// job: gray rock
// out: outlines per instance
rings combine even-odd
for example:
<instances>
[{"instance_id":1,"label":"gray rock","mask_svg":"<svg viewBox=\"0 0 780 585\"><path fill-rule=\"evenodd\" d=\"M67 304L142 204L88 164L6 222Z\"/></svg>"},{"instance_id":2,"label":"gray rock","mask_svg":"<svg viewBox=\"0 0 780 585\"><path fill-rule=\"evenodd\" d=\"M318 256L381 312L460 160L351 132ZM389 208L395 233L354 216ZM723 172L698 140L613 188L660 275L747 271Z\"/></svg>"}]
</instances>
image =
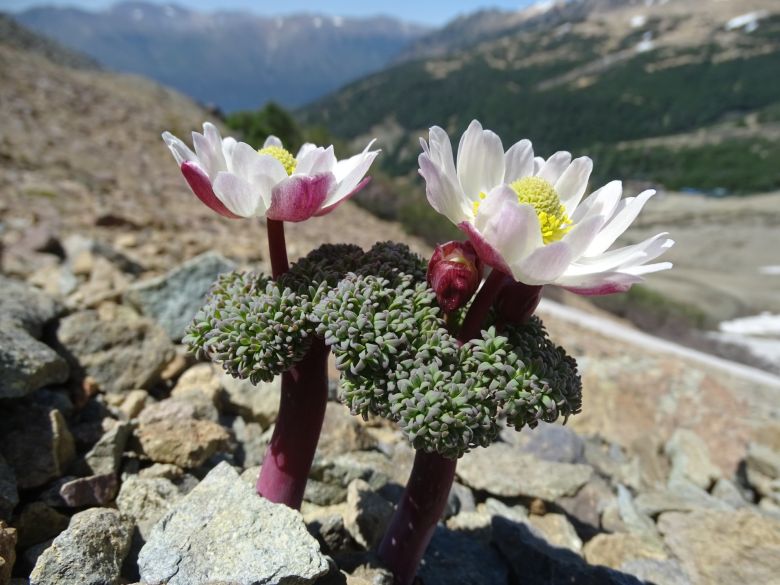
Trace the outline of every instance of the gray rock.
<instances>
[{"instance_id":1,"label":"gray rock","mask_svg":"<svg viewBox=\"0 0 780 585\"><path fill-rule=\"evenodd\" d=\"M668 556L661 543L650 541L634 534L628 533L599 533L584 545L584 556L588 563L594 565L601 565L616 569L620 569L626 562L637 559L667 560Z\"/></svg>"},{"instance_id":2,"label":"gray rock","mask_svg":"<svg viewBox=\"0 0 780 585\"><path fill-rule=\"evenodd\" d=\"M344 517L344 523L347 530L354 539L358 543L366 549L371 549L379 543L392 516L394 509L393 504L386 500L372 489L369 484L362 480L358 479L350 483L347 492L347 507Z\"/></svg>"},{"instance_id":3,"label":"gray rock","mask_svg":"<svg viewBox=\"0 0 780 585\"><path fill-rule=\"evenodd\" d=\"M733 509L736 509L748 506L749 504L740 490L735 483L722 477L714 484L711 495L725 503Z\"/></svg>"},{"instance_id":4,"label":"gray rock","mask_svg":"<svg viewBox=\"0 0 780 585\"><path fill-rule=\"evenodd\" d=\"M616 502L616 497L607 482L599 476L595 475L573 496L559 498L556 503L559 507L580 524L580 528L586 531L596 532L601 528L600 518L605 509Z\"/></svg>"},{"instance_id":5,"label":"gray rock","mask_svg":"<svg viewBox=\"0 0 780 585\"><path fill-rule=\"evenodd\" d=\"M44 325L57 317L62 311L62 307L54 300L39 290L19 281L0 276L0 288L3 292L0 299L0 398L16 398L24 396L46 385L65 382L70 374L67 362L53 350L38 340L42 334Z\"/></svg>"},{"instance_id":6,"label":"gray rock","mask_svg":"<svg viewBox=\"0 0 780 585\"><path fill-rule=\"evenodd\" d=\"M678 429L666 443L665 451L671 462L671 470L669 480L670 484L676 481L687 481L705 490L709 489L714 482L722 476L721 471L711 461L708 448L703 440L692 431L685 429Z\"/></svg>"},{"instance_id":7,"label":"gray rock","mask_svg":"<svg viewBox=\"0 0 780 585\"><path fill-rule=\"evenodd\" d=\"M164 367L174 357L174 349L165 331L148 319L142 318L129 309L122 307L112 307L98 311L90 310L77 312L61 320L57 335L59 343L72 358L72 364L79 374L90 376L104 392L113 393L146 387L156 381Z\"/></svg>"},{"instance_id":8,"label":"gray rock","mask_svg":"<svg viewBox=\"0 0 780 585\"><path fill-rule=\"evenodd\" d=\"M119 471L119 466L124 449L131 432L131 428L129 424L125 423L117 423L107 432L100 439L84 457L85 465L91 474L96 475L115 474Z\"/></svg>"},{"instance_id":9,"label":"gray rock","mask_svg":"<svg viewBox=\"0 0 780 585\"><path fill-rule=\"evenodd\" d=\"M636 559L628 561L619 567L621 571L632 575L640 579L646 583L654 585L692 585L691 581L678 562L672 559L661 560L659 559Z\"/></svg>"},{"instance_id":10,"label":"gray rock","mask_svg":"<svg viewBox=\"0 0 780 585\"><path fill-rule=\"evenodd\" d=\"M240 380L223 373L221 379L221 383L225 391L224 397L225 401L224 408L226 413L238 415L248 422L256 422L267 428L276 420L281 392L281 377L277 377L271 382L261 382L255 385L246 380Z\"/></svg>"},{"instance_id":11,"label":"gray rock","mask_svg":"<svg viewBox=\"0 0 780 585\"><path fill-rule=\"evenodd\" d=\"M499 585L508 583L508 569L501 558L491 546L462 532L456 532L437 527L422 561L418 576L427 585Z\"/></svg>"},{"instance_id":12,"label":"gray rock","mask_svg":"<svg viewBox=\"0 0 780 585\"><path fill-rule=\"evenodd\" d=\"M298 512L256 496L251 485L243 480L228 464L222 463L216 467L186 496L179 500L154 527L139 556L138 565L142 580L149 585L187 585L212 581L223 581L235 584L310 583L329 572L327 559L321 555L316 540L308 533L302 518Z\"/></svg>"},{"instance_id":13,"label":"gray rock","mask_svg":"<svg viewBox=\"0 0 780 585\"><path fill-rule=\"evenodd\" d=\"M672 484L675 488L641 493L635 498L635 504L640 513L653 517L658 516L661 512L676 511L691 511L703 509L726 510L733 510L732 506L694 485L686 482L679 482Z\"/></svg>"},{"instance_id":14,"label":"gray rock","mask_svg":"<svg viewBox=\"0 0 780 585\"><path fill-rule=\"evenodd\" d=\"M116 500L116 504L119 511L134 519L137 528L142 538L146 540L157 522L181 496L179 490L170 480L162 478L143 478L136 476L130 476L122 484Z\"/></svg>"},{"instance_id":15,"label":"gray rock","mask_svg":"<svg viewBox=\"0 0 780 585\"><path fill-rule=\"evenodd\" d=\"M184 371L178 379L174 387L171 392L171 397L189 399L194 396L204 397L213 404L219 407L223 401L223 390L221 382L222 373L216 364L208 363L198 363Z\"/></svg>"},{"instance_id":16,"label":"gray rock","mask_svg":"<svg viewBox=\"0 0 780 585\"><path fill-rule=\"evenodd\" d=\"M162 276L142 281L132 285L124 295L124 301L133 305L143 314L152 318L163 327L172 340L178 340L183 337L186 328L198 310L203 304L211 286L220 274L235 269L235 264L216 253L208 252L191 259Z\"/></svg>"},{"instance_id":17,"label":"gray rock","mask_svg":"<svg viewBox=\"0 0 780 585\"><path fill-rule=\"evenodd\" d=\"M448 497L448 501L444 513L445 519L460 513L461 512L468 512L476 510L476 502L472 491L467 487L457 482L453 482Z\"/></svg>"},{"instance_id":18,"label":"gray rock","mask_svg":"<svg viewBox=\"0 0 780 585\"><path fill-rule=\"evenodd\" d=\"M317 447L319 454L326 457L332 457L344 453L370 449L376 445L376 441L366 432L358 417L351 415L348 409L336 402L327 402L321 434Z\"/></svg>"},{"instance_id":19,"label":"gray rock","mask_svg":"<svg viewBox=\"0 0 780 585\"><path fill-rule=\"evenodd\" d=\"M648 515L638 510L631 494L628 489L621 485L618 485L618 510L624 527L631 533L639 536L650 542L660 542L660 538L654 522Z\"/></svg>"},{"instance_id":20,"label":"gray rock","mask_svg":"<svg viewBox=\"0 0 780 585\"><path fill-rule=\"evenodd\" d=\"M60 497L67 506L74 508L79 508L91 506L102 506L110 502L116 497L119 486L117 475L113 473L76 478L63 484L59 490Z\"/></svg>"},{"instance_id":21,"label":"gray rock","mask_svg":"<svg viewBox=\"0 0 780 585\"><path fill-rule=\"evenodd\" d=\"M168 420L185 420L189 419L206 420L217 422L219 418L219 414L216 408L206 397L204 396L191 400L180 398L167 398L159 402L147 405L138 416L138 423L145 424Z\"/></svg>"},{"instance_id":22,"label":"gray rock","mask_svg":"<svg viewBox=\"0 0 780 585\"><path fill-rule=\"evenodd\" d=\"M746 459L746 464L749 470L754 470L772 479L780 478L780 454L769 447L758 443L753 442L748 445L748 451Z\"/></svg>"},{"instance_id":23,"label":"gray rock","mask_svg":"<svg viewBox=\"0 0 780 585\"><path fill-rule=\"evenodd\" d=\"M531 515L528 520L529 524L535 528L543 537L548 544L554 547L567 549L577 554L581 554L583 545L582 541L575 531L574 527L564 514L559 514L549 513L542 516Z\"/></svg>"},{"instance_id":24,"label":"gray rock","mask_svg":"<svg viewBox=\"0 0 780 585\"><path fill-rule=\"evenodd\" d=\"M212 421L189 419L166 419L139 426L135 433L141 452L154 462L174 464L182 468L189 469L198 467L219 451L230 449L230 435L224 427Z\"/></svg>"},{"instance_id":25,"label":"gray rock","mask_svg":"<svg viewBox=\"0 0 780 585\"><path fill-rule=\"evenodd\" d=\"M70 518L42 502L33 502L23 508L16 521L16 526L18 533L18 545L21 550L36 544L44 542L54 538L67 528Z\"/></svg>"},{"instance_id":26,"label":"gray rock","mask_svg":"<svg viewBox=\"0 0 780 585\"><path fill-rule=\"evenodd\" d=\"M55 583L59 585L110 585L119 584L122 564L130 546L132 527L132 521L115 510L103 508L93 508L74 515L67 529L54 539L53 544L40 555L30 576L30 585L47 585Z\"/></svg>"},{"instance_id":27,"label":"gray rock","mask_svg":"<svg viewBox=\"0 0 780 585\"><path fill-rule=\"evenodd\" d=\"M9 520L12 513L19 501L16 479L14 472L11 466L5 461L4 457L0 454L0 520Z\"/></svg>"},{"instance_id":28,"label":"gray rock","mask_svg":"<svg viewBox=\"0 0 780 585\"><path fill-rule=\"evenodd\" d=\"M592 476L593 471L590 466L577 464L559 463L539 460L531 455L525 454L517 448L504 443L494 443L488 447L477 449L465 455L458 464L457 474L463 483L474 489L505 497L516 497L520 496L538 498L548 501L553 501L560 497L574 495Z\"/></svg>"},{"instance_id":29,"label":"gray rock","mask_svg":"<svg viewBox=\"0 0 780 585\"><path fill-rule=\"evenodd\" d=\"M338 483L328 483L310 478L307 483L304 494L304 500L318 506L328 506L337 504L345 501L347 496L347 489Z\"/></svg>"},{"instance_id":30,"label":"gray rock","mask_svg":"<svg viewBox=\"0 0 780 585\"><path fill-rule=\"evenodd\" d=\"M520 434L513 429L509 429L516 435L515 442L521 446L524 452L533 455L539 460L563 463L584 463L585 443L581 437L568 427L555 424L541 423L536 429L524 429ZM502 433L502 437L507 434Z\"/></svg>"},{"instance_id":31,"label":"gray rock","mask_svg":"<svg viewBox=\"0 0 780 585\"><path fill-rule=\"evenodd\" d=\"M0 452L14 471L19 489L28 489L38 487L62 475L75 457L75 445L64 419L58 410L27 403L17 403L4 407L3 422L0 426Z\"/></svg>"},{"instance_id":32,"label":"gray rock","mask_svg":"<svg viewBox=\"0 0 780 585\"><path fill-rule=\"evenodd\" d=\"M252 422L246 423L243 418L239 416L234 419L232 427L233 432L238 443L238 448L236 454L237 462L243 467L250 467L260 465L263 461L270 438L269 434L265 432L260 424Z\"/></svg>"}]
</instances>

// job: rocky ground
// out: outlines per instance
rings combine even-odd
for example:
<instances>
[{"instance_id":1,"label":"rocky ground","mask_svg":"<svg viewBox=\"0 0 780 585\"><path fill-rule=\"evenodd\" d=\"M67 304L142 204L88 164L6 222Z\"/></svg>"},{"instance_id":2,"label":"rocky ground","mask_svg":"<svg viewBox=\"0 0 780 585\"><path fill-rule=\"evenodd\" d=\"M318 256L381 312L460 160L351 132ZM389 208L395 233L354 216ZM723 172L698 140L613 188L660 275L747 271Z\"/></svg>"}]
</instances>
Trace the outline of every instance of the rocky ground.
<instances>
[{"instance_id":1,"label":"rocky ground","mask_svg":"<svg viewBox=\"0 0 780 585\"><path fill-rule=\"evenodd\" d=\"M195 362L177 341L216 274L236 266L265 267L264 226L218 218L193 200L159 138L160 131L196 128L207 114L180 96L146 82L92 70L66 68L4 39L0 44L0 240L3 246L0 305L0 584L179 583L390 583L371 553L405 482L414 455L396 429L381 421L354 418L333 397L301 514L254 497L252 486L276 417L279 383L252 386L227 377L210 364ZM587 584L723 585L776 582L780 569L780 383L726 363L716 364L617 336L609 327L574 320L548 306L541 311L554 339L578 358L584 381L584 412L562 425L503 435L502 442L463 457L447 509L426 556L420 575L423 584ZM380 239L405 239L400 229L347 206L325 218L290 227L288 238L293 257L325 241L350 241L366 247Z\"/></svg>"}]
</instances>

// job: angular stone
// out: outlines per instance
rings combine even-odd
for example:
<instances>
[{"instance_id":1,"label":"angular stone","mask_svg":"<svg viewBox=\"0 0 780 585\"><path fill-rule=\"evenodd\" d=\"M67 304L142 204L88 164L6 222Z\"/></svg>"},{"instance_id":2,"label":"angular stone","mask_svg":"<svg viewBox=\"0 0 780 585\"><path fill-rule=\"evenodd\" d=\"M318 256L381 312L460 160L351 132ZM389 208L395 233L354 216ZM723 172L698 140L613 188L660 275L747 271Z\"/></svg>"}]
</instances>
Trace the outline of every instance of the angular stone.
<instances>
[{"instance_id":1,"label":"angular stone","mask_svg":"<svg viewBox=\"0 0 780 585\"><path fill-rule=\"evenodd\" d=\"M651 542L660 542L659 536L654 522L650 517L637 509L634 499L628 489L621 485L618 485L618 507L620 519L626 530L643 538Z\"/></svg>"},{"instance_id":2,"label":"angular stone","mask_svg":"<svg viewBox=\"0 0 780 585\"><path fill-rule=\"evenodd\" d=\"M555 547L567 549L577 554L581 554L583 545L582 541L575 530L573 525L568 520L565 515L559 514L549 513L542 516L531 515L528 521L544 538L547 543Z\"/></svg>"},{"instance_id":3,"label":"angular stone","mask_svg":"<svg viewBox=\"0 0 780 585\"><path fill-rule=\"evenodd\" d=\"M60 585L118 585L123 561L128 552L131 540L132 521L115 510L103 508L91 508L73 516L67 529L54 539L53 543L38 558L30 577L30 585L47 585L53 583Z\"/></svg>"},{"instance_id":4,"label":"angular stone","mask_svg":"<svg viewBox=\"0 0 780 585\"><path fill-rule=\"evenodd\" d=\"M320 553L316 540L308 533L302 518L298 512L256 496L251 484L240 479L239 475L227 463L220 463L189 494L178 501L154 527L139 556L138 564L142 581L149 585L179 585L223 581L237 585L265 583L296 583L304 585L328 573L328 562Z\"/></svg>"},{"instance_id":5,"label":"angular stone","mask_svg":"<svg viewBox=\"0 0 780 585\"><path fill-rule=\"evenodd\" d=\"M347 530L354 539L358 543L366 549L371 549L380 542L394 510L394 506L373 490L369 484L361 479L357 479L350 483L347 490L347 509L344 516L344 523Z\"/></svg>"},{"instance_id":6,"label":"angular stone","mask_svg":"<svg viewBox=\"0 0 780 585\"><path fill-rule=\"evenodd\" d=\"M74 313L61 320L57 335L60 344L72 359L72 364L82 378L85 374L92 378L103 391L111 393L146 387L157 380L165 365L173 358L174 349L165 331L148 319L142 318L126 307L105 307L99 311L87 310Z\"/></svg>"},{"instance_id":7,"label":"angular stone","mask_svg":"<svg viewBox=\"0 0 780 585\"><path fill-rule=\"evenodd\" d=\"M585 544L583 551L585 558L590 565L602 565L619 570L624 563L637 559L652 559L663 560L667 558L667 554L659 543L646 540L634 534L624 533L607 534L603 533L597 535Z\"/></svg>"},{"instance_id":8,"label":"angular stone","mask_svg":"<svg viewBox=\"0 0 780 585\"><path fill-rule=\"evenodd\" d=\"M124 514L134 519L137 528L142 538L146 540L149 536L153 527L157 522L181 496L177 487L169 479L159 478L143 478L136 476L130 476L122 484L116 500L117 508Z\"/></svg>"},{"instance_id":9,"label":"angular stone","mask_svg":"<svg viewBox=\"0 0 780 585\"><path fill-rule=\"evenodd\" d=\"M16 526L18 533L18 545L21 550L54 538L67 528L70 518L42 502L33 502L23 508L16 522Z\"/></svg>"},{"instance_id":10,"label":"angular stone","mask_svg":"<svg viewBox=\"0 0 780 585\"><path fill-rule=\"evenodd\" d=\"M365 427L361 424L358 418L350 414L348 409L339 403L327 402L326 410L319 442L316 450L323 456L333 456L349 452L371 449L376 445L376 441L365 431Z\"/></svg>"},{"instance_id":11,"label":"angular stone","mask_svg":"<svg viewBox=\"0 0 780 585\"><path fill-rule=\"evenodd\" d=\"M540 460L561 463L584 463L585 444L582 438L574 432L571 428L557 424L541 423L536 429L525 429L519 433L513 429L506 429L516 435L514 442L521 446L524 452L532 455ZM502 433L503 437L509 433Z\"/></svg>"},{"instance_id":12,"label":"angular stone","mask_svg":"<svg viewBox=\"0 0 780 585\"><path fill-rule=\"evenodd\" d=\"M238 447L235 454L237 462L243 467L249 467L262 464L268 444L270 441L270 433L265 432L260 424L252 422L246 423L242 417L238 416L233 422L232 429L238 443Z\"/></svg>"},{"instance_id":13,"label":"angular stone","mask_svg":"<svg viewBox=\"0 0 780 585\"><path fill-rule=\"evenodd\" d=\"M61 486L59 492L62 499L68 507L78 508L92 506L102 506L112 501L117 495L119 484L116 474L112 472L107 474L95 475L74 479Z\"/></svg>"},{"instance_id":14,"label":"angular stone","mask_svg":"<svg viewBox=\"0 0 780 585\"><path fill-rule=\"evenodd\" d=\"M130 420L135 418L141 413L149 399L149 394L147 391L140 389L134 389L127 392L124 396L123 400L119 406L119 411L126 420Z\"/></svg>"},{"instance_id":15,"label":"angular stone","mask_svg":"<svg viewBox=\"0 0 780 585\"><path fill-rule=\"evenodd\" d=\"M148 424L161 421L170 420L186 420L190 419L205 420L209 420L215 422L219 419L219 414L215 406L204 397L194 400L188 400L180 398L168 398L156 403L147 405L141 412L138 417L139 424Z\"/></svg>"},{"instance_id":16,"label":"angular stone","mask_svg":"<svg viewBox=\"0 0 780 585\"><path fill-rule=\"evenodd\" d=\"M780 521L743 509L732 512L712 511L700 511L688 513L671 512L660 515L658 526L668 547L680 561L685 571L696 585L721 585L774 583L780 573Z\"/></svg>"},{"instance_id":17,"label":"angular stone","mask_svg":"<svg viewBox=\"0 0 780 585\"><path fill-rule=\"evenodd\" d=\"M16 530L7 526L3 520L0 520L0 584L4 585L9 583L12 571L16 558L16 554L15 550L17 537Z\"/></svg>"},{"instance_id":18,"label":"angular stone","mask_svg":"<svg viewBox=\"0 0 780 585\"><path fill-rule=\"evenodd\" d=\"M780 453L767 446L755 442L749 444L746 462L748 469L756 471L772 479L780 478Z\"/></svg>"},{"instance_id":19,"label":"angular stone","mask_svg":"<svg viewBox=\"0 0 780 585\"><path fill-rule=\"evenodd\" d=\"M102 437L84 457L85 464L90 473L94 475L116 474L118 472L121 459L127 441L131 434L131 428L129 424L125 423L117 423L109 430Z\"/></svg>"},{"instance_id":20,"label":"angular stone","mask_svg":"<svg viewBox=\"0 0 780 585\"><path fill-rule=\"evenodd\" d=\"M171 392L171 397L176 398L182 398L186 399L194 395L206 397L215 406L219 407L223 399L223 395L224 391L221 383L221 373L218 367L211 363L199 363L184 371L178 379L174 387Z\"/></svg>"},{"instance_id":21,"label":"angular stone","mask_svg":"<svg viewBox=\"0 0 780 585\"><path fill-rule=\"evenodd\" d=\"M0 452L14 471L19 489L28 489L38 487L60 476L75 457L74 441L60 412L34 404L18 403L4 407L3 423L0 427Z\"/></svg>"},{"instance_id":22,"label":"angular stone","mask_svg":"<svg viewBox=\"0 0 780 585\"><path fill-rule=\"evenodd\" d=\"M228 450L230 443L230 435L221 425L210 421L190 419L164 420L140 425L135 434L142 452L154 462L163 463L170 463L186 469L198 467L220 450Z\"/></svg>"},{"instance_id":23,"label":"angular stone","mask_svg":"<svg viewBox=\"0 0 780 585\"><path fill-rule=\"evenodd\" d=\"M665 451L671 462L670 483L681 480L690 482L707 491L715 481L722 476L722 471L711 462L708 448L702 439L692 431L685 429L679 429L672 436L666 444Z\"/></svg>"},{"instance_id":24,"label":"angular stone","mask_svg":"<svg viewBox=\"0 0 780 585\"><path fill-rule=\"evenodd\" d=\"M221 383L225 391L224 397L225 401L224 408L225 412L238 415L248 422L256 422L267 428L276 420L281 392L281 377L277 377L271 382L261 382L255 385L246 380L240 380L226 374L222 374Z\"/></svg>"},{"instance_id":25,"label":"angular stone","mask_svg":"<svg viewBox=\"0 0 780 585\"><path fill-rule=\"evenodd\" d=\"M673 559L667 559L663 560L657 559L640 558L628 561L620 567L621 571L637 577L647 584L658 585L692 585L691 581L677 561Z\"/></svg>"},{"instance_id":26,"label":"angular stone","mask_svg":"<svg viewBox=\"0 0 780 585\"><path fill-rule=\"evenodd\" d=\"M556 500L556 504L578 523L578 530L592 533L598 531L601 526L600 521L601 515L605 509L612 504L616 504L616 497L607 482L598 475L594 475L574 496L563 497Z\"/></svg>"},{"instance_id":27,"label":"angular stone","mask_svg":"<svg viewBox=\"0 0 780 585\"><path fill-rule=\"evenodd\" d=\"M235 269L235 264L215 252L208 252L191 259L162 276L142 281L131 286L124 296L124 301L133 305L143 314L150 317L162 326L174 341L182 338L187 327L198 310L203 305L209 289L220 274Z\"/></svg>"},{"instance_id":28,"label":"angular stone","mask_svg":"<svg viewBox=\"0 0 780 585\"><path fill-rule=\"evenodd\" d=\"M453 482L448 497L447 507L445 508L444 517L447 518L455 515L461 512L472 511L476 510L476 502L472 491L467 487L457 482Z\"/></svg>"},{"instance_id":29,"label":"angular stone","mask_svg":"<svg viewBox=\"0 0 780 585\"><path fill-rule=\"evenodd\" d=\"M15 474L11 466L5 460L1 453L0 456L0 520L10 520L10 517L19 500Z\"/></svg>"},{"instance_id":30,"label":"angular stone","mask_svg":"<svg viewBox=\"0 0 780 585\"><path fill-rule=\"evenodd\" d=\"M717 481L712 490L711 495L716 498L725 503L733 509L745 507L749 505L743 494L733 481L722 478Z\"/></svg>"},{"instance_id":31,"label":"angular stone","mask_svg":"<svg viewBox=\"0 0 780 585\"><path fill-rule=\"evenodd\" d=\"M734 509L728 504L712 496L707 492L692 484L684 482L673 483L674 489L647 492L639 494L635 499L635 504L640 513L653 517L658 516L661 512L676 511L684 512L704 509L723 510L727 511Z\"/></svg>"},{"instance_id":32,"label":"angular stone","mask_svg":"<svg viewBox=\"0 0 780 585\"><path fill-rule=\"evenodd\" d=\"M464 532L457 532L437 527L423 558L417 577L426 585L497 585L508 584L508 569L496 551L488 544L470 536Z\"/></svg>"},{"instance_id":33,"label":"angular stone","mask_svg":"<svg viewBox=\"0 0 780 585\"><path fill-rule=\"evenodd\" d=\"M524 454L515 447L502 443L494 443L488 447L477 449L465 455L459 462L457 473L463 483L474 489L481 490L498 496L509 497L523 496L552 501L560 497L573 495L592 477L593 469L586 465L541 461L530 455Z\"/></svg>"}]
</instances>

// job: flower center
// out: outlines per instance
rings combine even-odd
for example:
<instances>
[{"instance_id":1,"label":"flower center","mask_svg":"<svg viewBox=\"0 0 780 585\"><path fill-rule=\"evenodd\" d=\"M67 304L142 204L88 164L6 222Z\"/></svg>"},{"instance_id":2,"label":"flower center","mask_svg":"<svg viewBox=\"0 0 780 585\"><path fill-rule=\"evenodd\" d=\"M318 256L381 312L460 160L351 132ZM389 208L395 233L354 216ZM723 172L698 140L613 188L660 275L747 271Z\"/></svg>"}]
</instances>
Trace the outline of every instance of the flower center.
<instances>
[{"instance_id":1,"label":"flower center","mask_svg":"<svg viewBox=\"0 0 780 585\"><path fill-rule=\"evenodd\" d=\"M297 165L297 161L291 153L282 147L278 146L271 146L258 150L259 154L264 155L270 155L281 163L288 175L292 175Z\"/></svg>"},{"instance_id":2,"label":"flower center","mask_svg":"<svg viewBox=\"0 0 780 585\"><path fill-rule=\"evenodd\" d=\"M517 180L509 185L518 196L518 201L522 204L532 205L537 214L539 221L544 244L548 244L559 240L571 229L572 223L565 211L565 207L561 203L559 197L554 188L547 180L534 176L530 176ZM486 193L480 192L478 201L474 202L473 207L476 216L480 203L486 198Z\"/></svg>"}]
</instances>

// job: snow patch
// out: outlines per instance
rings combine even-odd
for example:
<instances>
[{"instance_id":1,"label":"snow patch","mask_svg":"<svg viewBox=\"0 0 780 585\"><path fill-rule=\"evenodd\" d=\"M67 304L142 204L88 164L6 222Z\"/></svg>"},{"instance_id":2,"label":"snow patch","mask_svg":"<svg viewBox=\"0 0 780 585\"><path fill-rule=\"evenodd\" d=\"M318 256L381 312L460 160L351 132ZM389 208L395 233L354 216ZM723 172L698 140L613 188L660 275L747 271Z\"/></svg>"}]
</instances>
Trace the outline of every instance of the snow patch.
<instances>
[{"instance_id":1,"label":"snow patch","mask_svg":"<svg viewBox=\"0 0 780 585\"><path fill-rule=\"evenodd\" d=\"M758 315L722 322L719 327L722 332L756 336L777 336L780 340L780 315L774 314L768 312L764 312Z\"/></svg>"},{"instance_id":2,"label":"snow patch","mask_svg":"<svg viewBox=\"0 0 780 585\"><path fill-rule=\"evenodd\" d=\"M760 11L754 11L740 15L729 20L725 25L726 30L730 31L742 28L749 33L755 31L758 27L758 21L770 15L765 9Z\"/></svg>"},{"instance_id":3,"label":"snow patch","mask_svg":"<svg viewBox=\"0 0 780 585\"><path fill-rule=\"evenodd\" d=\"M647 20L646 15L636 15L631 17L630 22L631 28L638 28L642 27L646 24Z\"/></svg>"},{"instance_id":4,"label":"snow patch","mask_svg":"<svg viewBox=\"0 0 780 585\"><path fill-rule=\"evenodd\" d=\"M780 265L767 265L759 268L759 273L766 275L780 275Z\"/></svg>"},{"instance_id":5,"label":"snow patch","mask_svg":"<svg viewBox=\"0 0 780 585\"><path fill-rule=\"evenodd\" d=\"M344 18L340 16L333 16L332 18L332 22L333 26L339 28L343 26L344 22Z\"/></svg>"},{"instance_id":6,"label":"snow patch","mask_svg":"<svg viewBox=\"0 0 780 585\"><path fill-rule=\"evenodd\" d=\"M636 46L636 52L641 53L649 51L655 48L655 45L652 39L653 37L652 32L649 31L644 33L642 39Z\"/></svg>"}]
</instances>

